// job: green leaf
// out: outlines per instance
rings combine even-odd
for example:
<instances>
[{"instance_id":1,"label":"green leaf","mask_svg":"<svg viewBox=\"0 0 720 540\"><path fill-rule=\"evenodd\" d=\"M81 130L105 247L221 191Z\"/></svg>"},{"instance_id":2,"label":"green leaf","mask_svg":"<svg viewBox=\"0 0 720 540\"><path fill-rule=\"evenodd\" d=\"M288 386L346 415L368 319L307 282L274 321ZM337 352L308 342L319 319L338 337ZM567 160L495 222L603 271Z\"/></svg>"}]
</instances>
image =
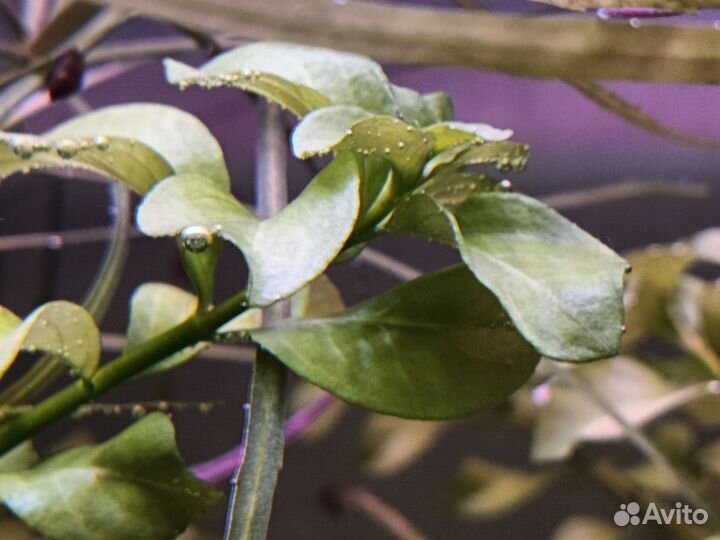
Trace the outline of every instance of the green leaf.
<instances>
[{"instance_id":1,"label":"green leaf","mask_svg":"<svg viewBox=\"0 0 720 540\"><path fill-rule=\"evenodd\" d=\"M182 91L192 86L208 89L226 87L235 88L262 96L268 100L277 104L299 117L303 117L312 111L330 105L328 99L311 88L288 81L271 73L258 72L246 69L226 73L210 74L203 70L196 69L171 59L164 60L166 78L170 83L178 85Z\"/></svg>"},{"instance_id":2,"label":"green leaf","mask_svg":"<svg viewBox=\"0 0 720 540\"><path fill-rule=\"evenodd\" d=\"M62 359L73 371L87 380L94 374L99 362L101 349L99 332L90 314L81 307L66 301L54 301L37 308L16 327L0 340L0 377L4 374L21 351L47 353Z\"/></svg>"},{"instance_id":3,"label":"green leaf","mask_svg":"<svg viewBox=\"0 0 720 540\"><path fill-rule=\"evenodd\" d=\"M553 533L552 540L620 540L623 536L618 528L609 524L607 520L602 520L592 516L573 516L563 521Z\"/></svg>"},{"instance_id":4,"label":"green leaf","mask_svg":"<svg viewBox=\"0 0 720 540\"><path fill-rule=\"evenodd\" d=\"M444 145L450 147L431 158L424 166L423 175L429 177L441 171L475 165L495 165L499 171L506 172L513 170L521 171L525 166L529 156L529 146L513 142L504 141L481 143L478 139L455 145L468 136L463 132L453 131L445 134L446 141ZM441 131L437 136L443 136Z\"/></svg>"},{"instance_id":5,"label":"green leaf","mask_svg":"<svg viewBox=\"0 0 720 540\"><path fill-rule=\"evenodd\" d=\"M270 351L300 376L354 404L388 414L413 418L438 419L462 416L496 405L520 386L532 373L538 358L532 348L507 322L506 316L492 294L479 284L464 267L458 266L413 281L332 317L317 319L285 322L274 328L262 328L251 332L253 339Z\"/></svg>"},{"instance_id":6,"label":"green leaf","mask_svg":"<svg viewBox=\"0 0 720 540\"><path fill-rule=\"evenodd\" d=\"M249 91L256 92L274 102L279 94L284 97L289 96L300 105L291 110L300 116L315 109L330 105L347 105L356 106L376 114L396 115L397 108L391 86L379 65L363 56L326 49L275 42L262 42L240 47L215 57L199 69L201 75L222 81L222 76L239 75L241 80L246 78ZM274 91L268 91L259 81L264 83L268 75L274 76L273 84L268 84ZM290 108L289 101L276 99L279 105ZM177 69L170 65L174 69L172 82L178 83ZM255 87L250 86L249 81L254 77L258 83ZM185 83L192 84L192 79Z\"/></svg>"},{"instance_id":7,"label":"green leaf","mask_svg":"<svg viewBox=\"0 0 720 540\"><path fill-rule=\"evenodd\" d=\"M259 221L227 191L219 188L199 175L180 175L161 182L147 195L138 211L137 224L144 233L153 236L176 235L189 226L204 226L235 244L244 254L251 272L249 302L256 306L268 305L295 292L321 274L339 253L353 230L360 206L358 161L350 153L343 153L317 175L297 198L278 214L265 221Z\"/></svg>"},{"instance_id":8,"label":"green leaf","mask_svg":"<svg viewBox=\"0 0 720 540\"><path fill-rule=\"evenodd\" d=\"M101 445L76 448L62 453L29 470L0 475L0 498L10 510L43 535L58 540L170 540L178 535L194 520L218 500L219 494L194 478L186 469L175 445L173 426L166 416L156 413L144 418L114 438Z\"/></svg>"},{"instance_id":9,"label":"green leaf","mask_svg":"<svg viewBox=\"0 0 720 540\"><path fill-rule=\"evenodd\" d=\"M136 143L132 140L114 137L98 136L68 138L48 136L40 137L18 134L0 133L0 178L5 178L17 172L29 173L33 170L70 168L90 171L95 173L124 183L137 192L143 193L159 180L172 174L172 170L164 159L147 146Z\"/></svg>"},{"instance_id":10,"label":"green leaf","mask_svg":"<svg viewBox=\"0 0 720 540\"><path fill-rule=\"evenodd\" d=\"M186 320L197 311L198 301L196 296L172 285L161 283L146 283L137 288L132 296L130 304L130 319L127 335L126 352L131 350ZM143 372L143 376L159 373L173 368L190 360L206 347L207 343L199 343L193 346L182 350L156 364L151 368Z\"/></svg>"},{"instance_id":11,"label":"green leaf","mask_svg":"<svg viewBox=\"0 0 720 540\"><path fill-rule=\"evenodd\" d=\"M313 111L302 119L293 132L291 141L293 154L300 159L306 159L313 156L326 154L332 151L354 125L362 120L373 117L373 114L361 108L354 106L330 106Z\"/></svg>"},{"instance_id":12,"label":"green leaf","mask_svg":"<svg viewBox=\"0 0 720 540\"><path fill-rule=\"evenodd\" d=\"M568 384L561 375L535 390L534 397L540 407L533 440L532 457L538 461L554 461L566 458L580 441L610 441L624 438L626 434L622 426L583 391L576 386ZM577 366L572 373L583 380L615 407L616 411L632 425L640 426L705 394L705 384L675 385L665 380L652 369L633 359L624 357L618 357L604 361Z\"/></svg>"},{"instance_id":13,"label":"green leaf","mask_svg":"<svg viewBox=\"0 0 720 540\"><path fill-rule=\"evenodd\" d=\"M0 340L2 339L13 330L22 323L22 320L9 310L1 306L0 307Z\"/></svg>"},{"instance_id":14,"label":"green leaf","mask_svg":"<svg viewBox=\"0 0 720 540\"><path fill-rule=\"evenodd\" d=\"M21 471L29 468L35 465L38 461L38 456L31 441L27 441L17 446L4 454L0 458L0 474Z\"/></svg>"},{"instance_id":15,"label":"green leaf","mask_svg":"<svg viewBox=\"0 0 720 540\"><path fill-rule=\"evenodd\" d=\"M132 139L146 146L164 158L176 174L191 173L201 174L211 180L220 187L229 189L229 177L220 145L204 124L191 114L171 106L149 103L133 103L133 104L110 106L70 120L62 124L47 134L51 139L76 138L102 136ZM140 193L145 193L150 186L146 186Z\"/></svg>"},{"instance_id":16,"label":"green leaf","mask_svg":"<svg viewBox=\"0 0 720 540\"><path fill-rule=\"evenodd\" d=\"M428 126L453 119L453 107L451 99L447 94L439 92L422 95L412 89L391 85L395 100L398 106L400 118L409 123L419 127Z\"/></svg>"},{"instance_id":17,"label":"green leaf","mask_svg":"<svg viewBox=\"0 0 720 540\"><path fill-rule=\"evenodd\" d=\"M466 517L485 519L494 519L512 512L546 487L552 478L552 474L545 472L520 471L479 459L468 459L463 462L460 474L455 486L455 504L460 514Z\"/></svg>"},{"instance_id":18,"label":"green leaf","mask_svg":"<svg viewBox=\"0 0 720 540\"><path fill-rule=\"evenodd\" d=\"M364 430L361 450L363 467L368 472L376 476L386 476L399 473L414 463L430 450L444 432L448 424L444 422L437 422L422 420L411 420L381 415L371 415Z\"/></svg>"},{"instance_id":19,"label":"green leaf","mask_svg":"<svg viewBox=\"0 0 720 540\"><path fill-rule=\"evenodd\" d=\"M460 131L468 133L487 142L495 142L508 140L513 136L514 132L509 129L499 129L485 123L472 123L456 121L446 121L436 126L431 127L436 128L444 127L451 132L456 131Z\"/></svg>"},{"instance_id":20,"label":"green leaf","mask_svg":"<svg viewBox=\"0 0 720 540\"><path fill-rule=\"evenodd\" d=\"M391 219L387 227L388 231L422 235L438 241L449 241L451 232L465 262L479 280L497 296L521 334L543 355L557 360L580 361L611 356L617 352L622 330L622 283L626 262L605 246L551 209L528 197L519 194L488 192L469 196L460 205L444 206L421 188L408 202L410 206Z\"/></svg>"}]
</instances>

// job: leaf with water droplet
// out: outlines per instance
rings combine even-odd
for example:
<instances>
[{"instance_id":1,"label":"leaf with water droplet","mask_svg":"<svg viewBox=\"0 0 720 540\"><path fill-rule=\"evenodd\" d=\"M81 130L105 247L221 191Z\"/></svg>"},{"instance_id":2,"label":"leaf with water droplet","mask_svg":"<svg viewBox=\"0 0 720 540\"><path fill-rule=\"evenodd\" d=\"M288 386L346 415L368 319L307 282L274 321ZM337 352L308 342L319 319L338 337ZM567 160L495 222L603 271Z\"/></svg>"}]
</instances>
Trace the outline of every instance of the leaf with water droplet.
<instances>
[{"instance_id":1,"label":"leaf with water droplet","mask_svg":"<svg viewBox=\"0 0 720 540\"><path fill-rule=\"evenodd\" d=\"M82 307L66 301L53 301L36 309L18 325L0 339L0 377L4 374L21 351L46 353L58 357L80 376L88 380L97 368L100 357L100 334L91 316Z\"/></svg>"},{"instance_id":2,"label":"leaf with water droplet","mask_svg":"<svg viewBox=\"0 0 720 540\"><path fill-rule=\"evenodd\" d=\"M499 403L520 386L533 372L538 356L532 348L514 329L495 324L505 316L494 296L474 279L464 266L457 266L413 281L338 314L323 318L282 322L276 327L265 327L250 332L254 340L261 344L300 376L354 404L388 414L413 418L436 419L463 416Z\"/></svg>"},{"instance_id":3,"label":"leaf with water droplet","mask_svg":"<svg viewBox=\"0 0 720 540\"><path fill-rule=\"evenodd\" d=\"M145 198L138 211L137 224L142 231L151 236L175 235L189 225L211 228L218 223L222 227L218 234L238 247L243 253L250 269L249 303L260 307L270 304L293 293L322 273L341 251L354 228L360 207L360 173L358 161L352 153L342 153L313 179L299 196L276 216L261 222L227 191L219 188L198 175L180 175L161 182Z\"/></svg>"},{"instance_id":4,"label":"leaf with water droplet","mask_svg":"<svg viewBox=\"0 0 720 540\"><path fill-rule=\"evenodd\" d=\"M0 178L5 178L20 171L25 174L37 169L57 169L70 168L90 171L99 175L122 182L138 192L143 193L159 180L172 174L172 170L166 161L147 146L134 144L126 138L107 137L107 147L103 150L91 139L62 137L55 140L52 136L45 138L5 133L0 133Z\"/></svg>"},{"instance_id":5,"label":"leaf with water droplet","mask_svg":"<svg viewBox=\"0 0 720 540\"><path fill-rule=\"evenodd\" d=\"M220 494L199 481L187 470L175 445L173 426L167 417L158 412L147 416L110 440L100 445L79 447L61 453L30 469L0 475L0 499L11 511L44 536L60 540L125 540L129 538L148 540L169 540L176 537L192 522L219 500Z\"/></svg>"},{"instance_id":6,"label":"leaf with water droplet","mask_svg":"<svg viewBox=\"0 0 720 540\"><path fill-rule=\"evenodd\" d=\"M529 157L529 146L509 141L489 142L480 145L475 141L455 145L436 155L425 164L423 174L426 178L441 171L452 169L458 169L473 165L495 165L498 170L505 172L511 170L523 170Z\"/></svg>"},{"instance_id":7,"label":"leaf with water droplet","mask_svg":"<svg viewBox=\"0 0 720 540\"><path fill-rule=\"evenodd\" d=\"M373 117L372 113L355 106L332 106L319 109L310 113L299 122L292 135L292 149L295 156L301 159L305 159L317 155L321 155L331 152L344 137L352 133L352 127L362 120Z\"/></svg>"}]
</instances>

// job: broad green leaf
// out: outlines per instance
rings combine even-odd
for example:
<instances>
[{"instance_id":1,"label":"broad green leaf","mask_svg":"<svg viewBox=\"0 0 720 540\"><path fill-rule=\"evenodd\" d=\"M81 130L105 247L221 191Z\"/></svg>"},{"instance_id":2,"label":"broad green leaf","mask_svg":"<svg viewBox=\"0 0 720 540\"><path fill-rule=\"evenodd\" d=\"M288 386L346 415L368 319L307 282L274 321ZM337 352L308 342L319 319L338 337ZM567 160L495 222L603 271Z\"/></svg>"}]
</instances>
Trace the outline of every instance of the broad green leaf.
<instances>
[{"instance_id":1,"label":"broad green leaf","mask_svg":"<svg viewBox=\"0 0 720 540\"><path fill-rule=\"evenodd\" d=\"M385 476L399 473L420 459L437 441L448 426L447 422L437 422L422 420L411 420L381 415L371 415L364 430L361 451L363 468L371 474L378 476Z\"/></svg>"},{"instance_id":2,"label":"broad green leaf","mask_svg":"<svg viewBox=\"0 0 720 540\"><path fill-rule=\"evenodd\" d=\"M569 383L561 376L557 376L551 381L536 389L534 394L540 409L535 429L532 452L533 459L540 461L555 461L567 458L577 444L583 441L607 441L621 439L626 435L623 427L584 391ZM622 357L618 357L604 361L573 367L573 374L583 380L615 407L616 411L630 424L640 426L705 394L705 384L675 385L662 378L652 369L633 359Z\"/></svg>"},{"instance_id":3,"label":"broad green leaf","mask_svg":"<svg viewBox=\"0 0 720 540\"><path fill-rule=\"evenodd\" d=\"M572 516L561 523L554 532L551 540L620 540L623 536L617 527L608 523L608 520L602 520L596 517L590 516Z\"/></svg>"},{"instance_id":4,"label":"broad green leaf","mask_svg":"<svg viewBox=\"0 0 720 540\"><path fill-rule=\"evenodd\" d=\"M538 495L549 483L552 478L552 473L540 472L520 471L479 459L467 459L462 465L459 477L456 482L454 502L459 513L466 517L485 519L493 519L507 514L513 511L533 497Z\"/></svg>"},{"instance_id":5,"label":"broad green leaf","mask_svg":"<svg viewBox=\"0 0 720 540\"><path fill-rule=\"evenodd\" d=\"M60 358L79 376L88 379L94 374L99 362L101 349L99 332L90 314L81 307L66 301L54 301L37 308L16 327L0 340L0 377L4 374L21 351L46 353Z\"/></svg>"},{"instance_id":6,"label":"broad green leaf","mask_svg":"<svg viewBox=\"0 0 720 540\"><path fill-rule=\"evenodd\" d=\"M28 173L33 170L71 168L89 171L124 183L137 192L144 193L159 180L172 174L172 170L164 159L147 146L136 143L132 140L114 137L98 136L66 138L40 137L20 134L0 133L0 178L5 178L17 172Z\"/></svg>"},{"instance_id":7,"label":"broad green leaf","mask_svg":"<svg viewBox=\"0 0 720 540\"><path fill-rule=\"evenodd\" d=\"M435 144L434 153L439 153L454 147L468 143L481 144L488 142L504 141L512 137L513 133L512 130L503 130L495 128L487 124L479 123L474 124L454 121L434 124L424 129L424 131L433 135L435 139Z\"/></svg>"},{"instance_id":8,"label":"broad green leaf","mask_svg":"<svg viewBox=\"0 0 720 540\"><path fill-rule=\"evenodd\" d=\"M330 105L329 99L309 87L291 82L273 74L244 69L227 73L213 74L206 74L204 70L199 70L167 58L164 62L166 78L170 83L178 85L181 91L193 86L209 89L224 87L235 88L262 96L272 102L276 103L299 117L303 117L312 111Z\"/></svg>"},{"instance_id":9,"label":"broad green leaf","mask_svg":"<svg viewBox=\"0 0 720 540\"><path fill-rule=\"evenodd\" d=\"M0 474L0 498L11 511L43 535L56 540L170 540L180 534L190 522L198 517L219 499L219 494L194 478L186 469L175 445L173 427L168 418L156 412L146 417L104 444L77 448L62 453L27 471Z\"/></svg>"},{"instance_id":10,"label":"broad green leaf","mask_svg":"<svg viewBox=\"0 0 720 540\"><path fill-rule=\"evenodd\" d=\"M0 457L0 474L5 473L15 472L27 469L35 465L38 461L38 456L31 441L26 441L17 446L4 454Z\"/></svg>"},{"instance_id":11,"label":"broad green leaf","mask_svg":"<svg viewBox=\"0 0 720 540\"><path fill-rule=\"evenodd\" d=\"M421 188L408 202L409 206L390 220L386 228L392 232L421 235L437 241L449 241L451 232L465 262L479 280L497 296L521 334L543 355L558 360L579 361L611 356L617 352L622 330L622 282L626 263L611 250L548 207L528 197L518 194L490 192L479 193L468 197L460 205L444 206Z\"/></svg>"},{"instance_id":12,"label":"broad green leaf","mask_svg":"<svg viewBox=\"0 0 720 540\"><path fill-rule=\"evenodd\" d=\"M198 301L196 296L172 285L161 283L146 283L137 288L133 294L130 303L130 319L127 335L127 342L126 351L129 351L186 320L196 312L198 305ZM143 376L153 374L171 369L188 361L206 347L207 343L199 343L194 346L179 351L143 372Z\"/></svg>"},{"instance_id":13,"label":"broad green leaf","mask_svg":"<svg viewBox=\"0 0 720 540\"><path fill-rule=\"evenodd\" d=\"M529 155L529 146L507 141L494 141L483 143L476 141L470 141L462 144L456 144L436 155L425 164L423 171L424 177L429 177L443 170L459 168L476 165L495 165L499 171L506 172L513 170L521 171L526 165Z\"/></svg>"},{"instance_id":14,"label":"broad green leaf","mask_svg":"<svg viewBox=\"0 0 720 540\"><path fill-rule=\"evenodd\" d=\"M363 56L326 49L276 42L262 42L243 46L217 56L199 69L204 76L219 76L246 73L250 76L260 77L262 73L272 75L285 81L313 90L313 95L323 96L330 102L305 104L308 111L327 105L347 105L356 106L376 114L385 114L393 116L398 112L391 86L379 65ZM274 95L265 93L264 97L272 100Z\"/></svg>"},{"instance_id":15,"label":"broad green leaf","mask_svg":"<svg viewBox=\"0 0 720 540\"><path fill-rule=\"evenodd\" d=\"M511 129L499 129L485 123L472 123L456 121L441 122L440 126L444 126L452 131L463 131L471 134L487 142L492 141L504 141L510 139L514 133Z\"/></svg>"},{"instance_id":16,"label":"broad green leaf","mask_svg":"<svg viewBox=\"0 0 720 540\"><path fill-rule=\"evenodd\" d=\"M251 331L253 339L270 351L300 376L350 402L386 414L421 419L441 419L461 416L496 405L518 388L532 373L538 358L531 346L515 331L495 298L461 265L413 281L334 316L318 319L282 322L279 326Z\"/></svg>"},{"instance_id":17,"label":"broad green leaf","mask_svg":"<svg viewBox=\"0 0 720 540\"><path fill-rule=\"evenodd\" d=\"M127 138L138 142L146 146L164 158L176 174L191 173L201 174L211 180L217 185L227 189L229 185L229 177L220 145L204 124L191 114L171 106L149 103L135 103L131 104L110 106L70 120L62 124L46 135L54 140L101 136ZM145 193L150 186L147 186L139 192Z\"/></svg>"},{"instance_id":18,"label":"broad green leaf","mask_svg":"<svg viewBox=\"0 0 720 540\"><path fill-rule=\"evenodd\" d=\"M330 106L313 111L302 119L292 133L292 149L295 156L301 159L305 159L317 155L322 155L331 152L340 141L344 138L354 125L362 120L373 117L373 114L361 108L354 106Z\"/></svg>"},{"instance_id":19,"label":"broad green leaf","mask_svg":"<svg viewBox=\"0 0 720 540\"><path fill-rule=\"evenodd\" d=\"M339 253L353 230L360 206L360 179L357 159L349 153L343 153L317 175L297 198L277 215L261 222L227 191L217 187L200 175L179 175L160 183L147 195L137 213L137 226L146 234L153 236L177 235L187 226L202 226L214 231L237 246L243 253L248 263L251 274L249 301L256 306L268 305L295 292L321 274Z\"/></svg>"},{"instance_id":20,"label":"broad green leaf","mask_svg":"<svg viewBox=\"0 0 720 540\"><path fill-rule=\"evenodd\" d=\"M450 98L447 94L439 92L422 95L412 89L391 85L391 86L398 109L400 118L409 123L418 127L422 127L446 121L452 120L454 112L452 102Z\"/></svg>"}]
</instances>

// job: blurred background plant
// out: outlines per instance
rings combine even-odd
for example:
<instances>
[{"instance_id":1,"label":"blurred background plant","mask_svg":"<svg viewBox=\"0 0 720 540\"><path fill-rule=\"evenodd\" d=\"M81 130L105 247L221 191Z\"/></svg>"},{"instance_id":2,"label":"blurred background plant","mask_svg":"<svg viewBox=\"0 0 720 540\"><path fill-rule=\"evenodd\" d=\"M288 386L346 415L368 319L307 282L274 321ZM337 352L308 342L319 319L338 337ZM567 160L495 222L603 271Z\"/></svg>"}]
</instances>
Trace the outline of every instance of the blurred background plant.
<instances>
[{"instance_id":1,"label":"blurred background plant","mask_svg":"<svg viewBox=\"0 0 720 540\"><path fill-rule=\"evenodd\" d=\"M716 194L718 100L715 87L720 71L720 38L712 2L524 2L372 2L184 0L109 0L102 2L28 0L2 3L0 122L4 128L41 132L72 115L111 103L151 99L179 105L205 119L227 149L235 190L249 200L255 118L251 101L223 91L210 99L190 89L182 100L164 88L158 59L172 55L192 63L250 40L279 39L361 52L387 63L391 80L425 90L448 90L455 99L459 118L470 116L515 129L518 139L531 144L535 158L524 176L508 175L517 189L533 193L627 255L634 269L626 285L626 330L621 357L563 369L544 361L530 382L499 409L459 423L409 421L351 410L305 383L294 386L294 410L308 412L307 404L320 404L295 424L303 443L291 446L270 537L315 538L322 529L328 538L474 538L487 536L601 540L615 538L707 538L710 527L616 528L611 517L621 503L686 500L711 512L719 507L720 451L715 440L719 421L720 290L715 282L720 253ZM137 284L151 279L182 283L179 261L171 245L163 248L139 238L129 224L130 204L122 193L111 193L114 227L99 226L104 187L91 182L62 184L38 173L36 181L4 184L1 201L2 303L21 313L58 295L83 299L78 273L102 257L101 242L110 241L103 264L115 274L132 250L116 297L91 286L85 305L100 317L109 309L104 329L119 331L127 325L126 299ZM189 363L164 382L143 382L111 394L112 404L85 407L90 432L69 421L39 440L44 451L113 433L133 415L156 409L174 411L182 453L201 464L195 470L220 484L229 476L236 460L209 459L238 441L233 402L221 407L213 400L236 391L249 372L246 352L219 347L204 356L220 365L213 375ZM331 271L342 295L329 283L313 301L336 310L342 296L348 304L456 260L446 249L417 242L399 248L401 261L382 252L400 246L385 239L378 250L366 250L351 269ZM223 518L211 515L184 538L216 538ZM313 172L291 161L291 191L297 192ZM3 538L33 537L13 520L6 519ZM107 332L102 343L108 352L125 347L120 334ZM28 395L12 396L24 383L5 389L6 403L21 403ZM226 256L220 271L231 276L241 262ZM150 269L147 260L159 260L160 248L174 264ZM217 423L217 438L196 435L207 422ZM228 111L248 121L242 129L228 119ZM569 16L567 7L589 10L581 16ZM506 75L480 73L467 68L502 72ZM163 399L137 401L147 395Z\"/></svg>"}]
</instances>

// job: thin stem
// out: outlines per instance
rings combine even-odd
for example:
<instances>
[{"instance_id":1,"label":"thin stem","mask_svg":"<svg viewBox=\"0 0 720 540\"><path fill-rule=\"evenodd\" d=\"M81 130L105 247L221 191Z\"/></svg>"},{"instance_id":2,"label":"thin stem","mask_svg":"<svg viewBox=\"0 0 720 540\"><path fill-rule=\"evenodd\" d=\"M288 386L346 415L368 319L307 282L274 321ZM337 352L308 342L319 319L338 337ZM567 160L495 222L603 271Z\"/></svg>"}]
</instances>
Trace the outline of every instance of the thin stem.
<instances>
[{"instance_id":1,"label":"thin stem","mask_svg":"<svg viewBox=\"0 0 720 540\"><path fill-rule=\"evenodd\" d=\"M398 540L428 540L428 537L421 532L403 515L396 509L365 489L357 486L351 486L335 490L332 494L334 499L344 508L352 509L360 512L379 525Z\"/></svg>"},{"instance_id":2,"label":"thin stem","mask_svg":"<svg viewBox=\"0 0 720 540\"><path fill-rule=\"evenodd\" d=\"M675 484L677 490L686 500L697 508L701 508L710 512L713 508L694 488L690 483L656 447L638 427L630 423L604 395L599 392L589 383L574 373L572 369L562 370L557 369L555 373L574 386L594 402L620 425L629 439L634 445L649 461Z\"/></svg>"},{"instance_id":3,"label":"thin stem","mask_svg":"<svg viewBox=\"0 0 720 540\"><path fill-rule=\"evenodd\" d=\"M267 536L273 497L278 475L282 466L284 446L284 426L286 407L286 386L287 370L274 356L259 348L253 374L243 442L245 450L239 467L233 479L224 540L264 540ZM279 212L287 203L287 149L280 108L262 101L261 106L261 129L257 157L256 188L256 204L259 217L267 218ZM287 302L281 302L265 310L264 321L271 324L287 316L290 308Z\"/></svg>"},{"instance_id":4,"label":"thin stem","mask_svg":"<svg viewBox=\"0 0 720 540\"><path fill-rule=\"evenodd\" d=\"M236 364L249 364L253 362L255 357L255 353L254 348L250 345L228 345L214 344L209 348L204 350L198 354L198 358ZM126 335L107 333L101 333L101 343L103 351L108 352L122 353L125 349L127 345L127 339Z\"/></svg>"},{"instance_id":5,"label":"thin stem","mask_svg":"<svg viewBox=\"0 0 720 540\"><path fill-rule=\"evenodd\" d=\"M31 410L0 426L0 455L38 432L46 426L74 412L77 408L153 366L175 352L199 342L211 340L216 329L247 309L246 296L244 292L231 298L209 312L199 313L182 323L129 351L99 369L89 381L78 380L38 404Z\"/></svg>"}]
</instances>

